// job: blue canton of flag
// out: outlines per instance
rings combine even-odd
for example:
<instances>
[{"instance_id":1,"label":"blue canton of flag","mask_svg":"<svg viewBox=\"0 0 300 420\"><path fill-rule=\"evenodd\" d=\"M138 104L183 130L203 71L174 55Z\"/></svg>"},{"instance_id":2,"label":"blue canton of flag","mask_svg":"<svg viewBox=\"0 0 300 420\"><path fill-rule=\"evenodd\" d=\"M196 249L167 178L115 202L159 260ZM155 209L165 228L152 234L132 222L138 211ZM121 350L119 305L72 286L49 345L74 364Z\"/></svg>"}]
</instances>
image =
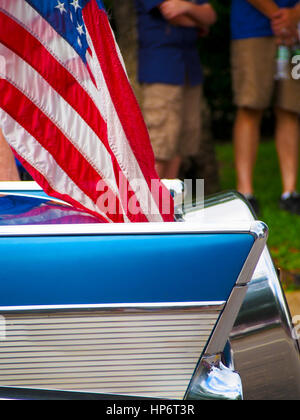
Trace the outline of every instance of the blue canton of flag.
<instances>
[{"instance_id":1,"label":"blue canton of flag","mask_svg":"<svg viewBox=\"0 0 300 420\"><path fill-rule=\"evenodd\" d=\"M90 0L50 0L46 1L36 0L26 0L33 8L37 10L39 14L43 16L54 29L58 33L72 46L84 62L86 64L86 53L88 48L89 48L87 40L85 27L82 14L82 10ZM102 10L104 7L102 1L98 0L98 5Z\"/></svg>"}]
</instances>

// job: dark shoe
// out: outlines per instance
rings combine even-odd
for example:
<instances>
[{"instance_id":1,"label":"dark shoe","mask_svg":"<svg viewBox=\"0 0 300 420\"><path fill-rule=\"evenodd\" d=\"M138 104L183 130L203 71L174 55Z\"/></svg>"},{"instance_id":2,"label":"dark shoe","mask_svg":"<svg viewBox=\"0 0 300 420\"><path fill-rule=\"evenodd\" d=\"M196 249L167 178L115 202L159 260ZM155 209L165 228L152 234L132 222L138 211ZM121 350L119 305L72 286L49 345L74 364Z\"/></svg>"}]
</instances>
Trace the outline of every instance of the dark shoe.
<instances>
[{"instance_id":1,"label":"dark shoe","mask_svg":"<svg viewBox=\"0 0 300 420\"><path fill-rule=\"evenodd\" d=\"M295 214L300 215L300 194L296 193L292 193L288 198L281 198L279 202L279 205L280 209L284 210L293 214Z\"/></svg>"},{"instance_id":2,"label":"dark shoe","mask_svg":"<svg viewBox=\"0 0 300 420\"><path fill-rule=\"evenodd\" d=\"M249 203L252 210L255 215L258 216L260 212L260 208L259 203L256 197L254 196L245 196L246 201Z\"/></svg>"}]
</instances>

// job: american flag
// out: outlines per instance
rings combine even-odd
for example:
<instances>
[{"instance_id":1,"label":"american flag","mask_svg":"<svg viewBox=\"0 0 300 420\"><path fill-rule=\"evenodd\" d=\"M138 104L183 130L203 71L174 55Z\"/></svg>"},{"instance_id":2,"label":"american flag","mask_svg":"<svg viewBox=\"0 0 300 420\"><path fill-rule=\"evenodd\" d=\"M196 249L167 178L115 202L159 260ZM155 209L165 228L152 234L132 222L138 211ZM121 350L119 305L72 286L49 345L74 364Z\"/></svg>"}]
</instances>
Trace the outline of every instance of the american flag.
<instances>
[{"instance_id":1,"label":"american flag","mask_svg":"<svg viewBox=\"0 0 300 420\"><path fill-rule=\"evenodd\" d=\"M63 200L96 216L106 222L152 222L173 221L173 206L169 193L158 178L155 170L154 157L145 123L127 77L122 59L101 0L0 0L0 56L4 65L0 66L0 124L6 139L25 168L49 195Z\"/></svg>"}]
</instances>

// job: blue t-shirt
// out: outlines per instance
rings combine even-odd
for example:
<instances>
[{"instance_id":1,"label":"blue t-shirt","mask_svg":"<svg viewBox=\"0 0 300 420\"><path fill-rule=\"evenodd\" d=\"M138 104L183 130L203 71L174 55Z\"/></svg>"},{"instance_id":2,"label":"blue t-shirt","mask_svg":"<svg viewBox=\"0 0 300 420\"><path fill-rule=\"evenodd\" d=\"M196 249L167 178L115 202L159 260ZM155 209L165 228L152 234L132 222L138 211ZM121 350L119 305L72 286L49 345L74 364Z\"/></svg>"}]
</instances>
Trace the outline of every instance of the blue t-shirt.
<instances>
[{"instance_id":1,"label":"blue t-shirt","mask_svg":"<svg viewBox=\"0 0 300 420\"><path fill-rule=\"evenodd\" d=\"M259 37L273 36L270 20L253 6L246 0L232 0L231 17L231 21L232 39L241 39ZM274 0L279 7L294 7L300 0Z\"/></svg>"},{"instance_id":2,"label":"blue t-shirt","mask_svg":"<svg viewBox=\"0 0 300 420\"><path fill-rule=\"evenodd\" d=\"M139 65L138 74L140 83L160 83L178 85L183 85L187 79L191 85L201 84L203 80L203 74L198 49L198 29L181 27L172 25L163 18L157 6L161 4L162 0L135 0L138 19L139 53L138 59ZM193 0L198 4L203 4L209 2L206 0Z\"/></svg>"}]
</instances>

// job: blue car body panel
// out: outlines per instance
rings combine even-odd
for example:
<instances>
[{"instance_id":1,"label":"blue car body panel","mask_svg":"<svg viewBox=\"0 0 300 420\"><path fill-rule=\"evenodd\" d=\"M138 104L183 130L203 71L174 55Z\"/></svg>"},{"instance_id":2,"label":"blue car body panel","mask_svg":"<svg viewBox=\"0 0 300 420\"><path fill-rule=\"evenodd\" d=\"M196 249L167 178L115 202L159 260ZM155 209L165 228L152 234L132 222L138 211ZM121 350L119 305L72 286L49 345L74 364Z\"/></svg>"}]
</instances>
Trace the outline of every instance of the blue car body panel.
<instances>
[{"instance_id":1,"label":"blue car body panel","mask_svg":"<svg viewBox=\"0 0 300 420\"><path fill-rule=\"evenodd\" d=\"M253 245L254 237L250 234L230 234L129 235L51 236L2 237L0 243L1 285L0 306L96 304L180 302L209 301L227 301ZM23 225L76 224L97 223L98 219L65 205L45 199L13 195L5 195L0 198L0 226Z\"/></svg>"},{"instance_id":2,"label":"blue car body panel","mask_svg":"<svg viewBox=\"0 0 300 420\"><path fill-rule=\"evenodd\" d=\"M0 306L96 304L178 302L213 301L227 301L240 273L254 242L253 236L249 234L190 234L166 235L94 236L26 237L2 237L0 243L1 287ZM230 248L230 252L223 251Z\"/></svg>"}]
</instances>

